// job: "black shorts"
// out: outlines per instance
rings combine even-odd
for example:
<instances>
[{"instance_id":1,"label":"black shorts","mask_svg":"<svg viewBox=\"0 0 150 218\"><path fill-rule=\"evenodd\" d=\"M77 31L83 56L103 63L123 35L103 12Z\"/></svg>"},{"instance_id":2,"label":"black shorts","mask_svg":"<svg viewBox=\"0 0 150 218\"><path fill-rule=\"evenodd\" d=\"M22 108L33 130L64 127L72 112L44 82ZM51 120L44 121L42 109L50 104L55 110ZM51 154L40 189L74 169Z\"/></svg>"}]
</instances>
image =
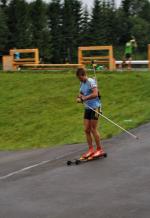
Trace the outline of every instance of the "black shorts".
<instances>
[{"instance_id":1,"label":"black shorts","mask_svg":"<svg viewBox=\"0 0 150 218\"><path fill-rule=\"evenodd\" d=\"M128 59L129 59L133 56L129 53L127 53L126 55L125 53L125 58Z\"/></svg>"},{"instance_id":2,"label":"black shorts","mask_svg":"<svg viewBox=\"0 0 150 218\"><path fill-rule=\"evenodd\" d=\"M93 110L95 110L96 111L91 110L92 109L85 109L84 115L84 119L91 120L98 120L99 116L101 115L97 114L100 113L101 113L101 108L100 107ZM97 111L98 113L96 113L96 112L94 112Z\"/></svg>"}]
</instances>

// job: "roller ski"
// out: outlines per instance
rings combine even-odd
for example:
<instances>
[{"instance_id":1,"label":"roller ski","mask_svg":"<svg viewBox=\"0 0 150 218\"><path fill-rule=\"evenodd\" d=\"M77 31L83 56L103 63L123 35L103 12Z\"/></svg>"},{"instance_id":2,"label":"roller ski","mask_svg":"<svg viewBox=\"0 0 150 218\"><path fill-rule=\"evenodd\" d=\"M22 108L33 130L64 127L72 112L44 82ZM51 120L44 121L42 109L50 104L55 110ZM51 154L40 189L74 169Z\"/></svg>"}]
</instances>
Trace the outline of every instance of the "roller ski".
<instances>
[{"instance_id":1,"label":"roller ski","mask_svg":"<svg viewBox=\"0 0 150 218\"><path fill-rule=\"evenodd\" d=\"M97 149L94 153L94 149L92 148L90 149L78 159L76 159L72 161L67 161L67 165L70 166L74 164L76 165L80 165L79 164L91 161L103 158L106 158L107 157L107 153L102 150L103 149Z\"/></svg>"}]
</instances>

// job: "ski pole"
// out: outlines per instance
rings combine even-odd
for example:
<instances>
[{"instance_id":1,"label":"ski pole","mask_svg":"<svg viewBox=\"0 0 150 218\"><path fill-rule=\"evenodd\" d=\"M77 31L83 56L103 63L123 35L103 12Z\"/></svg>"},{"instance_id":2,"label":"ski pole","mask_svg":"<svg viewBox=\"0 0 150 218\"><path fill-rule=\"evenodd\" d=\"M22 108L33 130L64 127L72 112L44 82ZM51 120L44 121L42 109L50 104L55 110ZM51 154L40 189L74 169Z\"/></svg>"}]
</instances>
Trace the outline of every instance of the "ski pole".
<instances>
[{"instance_id":1,"label":"ski pole","mask_svg":"<svg viewBox=\"0 0 150 218\"><path fill-rule=\"evenodd\" d=\"M96 82L97 84L97 81L96 70L94 60L92 60L92 63L91 61L94 73L94 75Z\"/></svg>"},{"instance_id":2,"label":"ski pole","mask_svg":"<svg viewBox=\"0 0 150 218\"><path fill-rule=\"evenodd\" d=\"M125 129L113 121L107 117L103 115L103 114L98 112L91 107L89 106L84 102L84 105L90 109L95 112L108 121L116 126L122 130L135 139L140 139L138 137Z\"/></svg>"}]
</instances>

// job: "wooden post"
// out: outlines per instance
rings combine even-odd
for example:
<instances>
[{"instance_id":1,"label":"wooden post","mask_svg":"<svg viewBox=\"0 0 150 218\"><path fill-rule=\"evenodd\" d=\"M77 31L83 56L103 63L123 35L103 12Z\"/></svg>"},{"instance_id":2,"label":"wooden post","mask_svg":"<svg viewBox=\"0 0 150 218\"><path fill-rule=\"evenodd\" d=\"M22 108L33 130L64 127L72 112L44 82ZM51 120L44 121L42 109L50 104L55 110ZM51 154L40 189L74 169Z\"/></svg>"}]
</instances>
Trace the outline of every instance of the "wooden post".
<instances>
[{"instance_id":1,"label":"wooden post","mask_svg":"<svg viewBox=\"0 0 150 218\"><path fill-rule=\"evenodd\" d=\"M3 71L13 71L14 70L13 65L13 57L10 55L5 55L5 57L4 55L2 59Z\"/></svg>"},{"instance_id":2,"label":"wooden post","mask_svg":"<svg viewBox=\"0 0 150 218\"><path fill-rule=\"evenodd\" d=\"M115 70L115 64L113 54L113 47L111 46L89 46L87 47L79 47L78 50L78 64L88 64L92 61L90 60L95 60L96 63L106 64L107 63L109 67L110 72L111 71ZM103 56L99 55L101 56L89 57L84 57L83 52L84 51L107 51L108 53L108 55Z\"/></svg>"},{"instance_id":3,"label":"wooden post","mask_svg":"<svg viewBox=\"0 0 150 218\"><path fill-rule=\"evenodd\" d=\"M35 49L35 64L39 64L39 50L37 49Z\"/></svg>"},{"instance_id":4,"label":"wooden post","mask_svg":"<svg viewBox=\"0 0 150 218\"><path fill-rule=\"evenodd\" d=\"M82 60L83 56L82 55L82 51L80 47L78 49L78 64L82 64Z\"/></svg>"},{"instance_id":5,"label":"wooden post","mask_svg":"<svg viewBox=\"0 0 150 218\"><path fill-rule=\"evenodd\" d=\"M38 48L34 49L14 49L10 50L10 56L12 56L13 62L13 69L14 71L17 70L17 67L22 66L25 64L39 64L39 52ZM32 54L32 52L34 57L30 58L21 58L20 56L20 58L16 60L14 56L15 55L15 51L16 52L23 54Z\"/></svg>"},{"instance_id":6,"label":"wooden post","mask_svg":"<svg viewBox=\"0 0 150 218\"><path fill-rule=\"evenodd\" d=\"M150 44L148 44L148 67L150 70Z\"/></svg>"},{"instance_id":7,"label":"wooden post","mask_svg":"<svg viewBox=\"0 0 150 218\"><path fill-rule=\"evenodd\" d=\"M115 69L114 63L113 50L112 46L110 46L109 51L109 70L112 71Z\"/></svg>"}]
</instances>

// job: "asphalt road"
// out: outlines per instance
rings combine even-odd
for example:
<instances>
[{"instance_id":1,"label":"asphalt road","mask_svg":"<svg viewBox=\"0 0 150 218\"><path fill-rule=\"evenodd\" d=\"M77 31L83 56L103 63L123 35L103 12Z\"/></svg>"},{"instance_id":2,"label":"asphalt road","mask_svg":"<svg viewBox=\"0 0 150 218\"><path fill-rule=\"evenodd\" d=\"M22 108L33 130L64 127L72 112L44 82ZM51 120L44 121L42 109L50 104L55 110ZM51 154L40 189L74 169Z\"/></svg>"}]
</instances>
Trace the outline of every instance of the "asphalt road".
<instances>
[{"instance_id":1,"label":"asphalt road","mask_svg":"<svg viewBox=\"0 0 150 218\"><path fill-rule=\"evenodd\" d=\"M150 218L150 142L149 138L150 134L150 123L131 131L140 137L140 140L134 140L124 133L118 136L103 142L105 149L108 153L108 158L85 163L81 165L68 167L66 165L66 161L79 156L85 149L85 145L67 145L62 148L44 149L30 151L8 152L0 152L0 218L93 218Z\"/></svg>"}]
</instances>

